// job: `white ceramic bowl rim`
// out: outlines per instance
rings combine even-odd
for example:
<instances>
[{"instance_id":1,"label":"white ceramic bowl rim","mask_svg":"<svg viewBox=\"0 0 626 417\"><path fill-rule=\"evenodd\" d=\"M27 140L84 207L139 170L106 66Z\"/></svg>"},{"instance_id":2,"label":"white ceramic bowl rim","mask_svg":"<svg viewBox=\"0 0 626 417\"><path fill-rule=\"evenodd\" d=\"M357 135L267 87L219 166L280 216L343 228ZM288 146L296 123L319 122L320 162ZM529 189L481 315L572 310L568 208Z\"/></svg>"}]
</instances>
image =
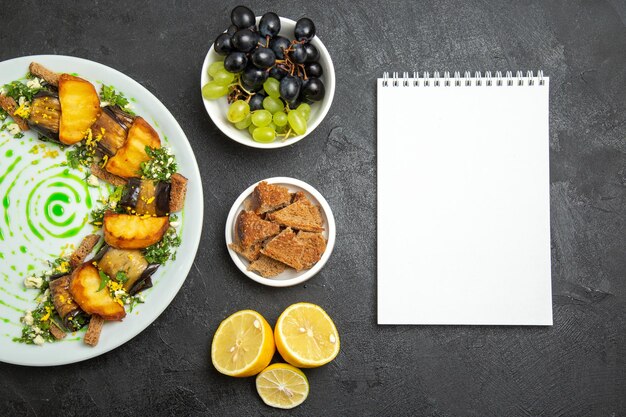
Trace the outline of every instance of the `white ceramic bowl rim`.
<instances>
[{"instance_id":1,"label":"white ceramic bowl rim","mask_svg":"<svg viewBox=\"0 0 626 417\"><path fill-rule=\"evenodd\" d=\"M270 143L262 143L254 141L247 130L238 130L219 113L220 104L217 102L222 100L207 100L202 98L206 111L215 124L224 135L235 141L247 146L262 149L274 149L292 145L303 139L314 131L317 127L324 119L329 111L333 101L336 81L334 68L330 54L318 36L316 36L310 41L320 52L320 62L324 69L324 73L322 77L326 90L324 100L312 104L312 108L320 106L315 115L312 111L311 117L308 122L307 130L305 134L289 138L285 141L277 140ZM209 81L208 66L216 59L217 55L212 44L203 62L200 80L200 88ZM281 34L283 30L292 30L296 22L288 18L280 17L281 23ZM257 15L257 24L260 19Z\"/></svg>"},{"instance_id":2,"label":"white ceramic bowl rim","mask_svg":"<svg viewBox=\"0 0 626 417\"><path fill-rule=\"evenodd\" d=\"M320 271L329 259L334 247L336 235L336 225L332 211L326 199L312 186L300 180L288 177L273 177L255 182L249 187L235 200L226 220L225 237L228 251L233 261L240 270L249 278L261 284L276 287L286 287L300 284L308 280ZM252 193L254 189L260 181L265 181L270 184L275 183L289 184L303 189L314 197L320 205L327 219L328 237L326 249L321 258L311 269L303 271L301 274L293 278L283 280L277 279L265 278L251 271L248 271L246 266L238 254L228 247L233 241L234 222L242 204Z\"/></svg>"}]
</instances>

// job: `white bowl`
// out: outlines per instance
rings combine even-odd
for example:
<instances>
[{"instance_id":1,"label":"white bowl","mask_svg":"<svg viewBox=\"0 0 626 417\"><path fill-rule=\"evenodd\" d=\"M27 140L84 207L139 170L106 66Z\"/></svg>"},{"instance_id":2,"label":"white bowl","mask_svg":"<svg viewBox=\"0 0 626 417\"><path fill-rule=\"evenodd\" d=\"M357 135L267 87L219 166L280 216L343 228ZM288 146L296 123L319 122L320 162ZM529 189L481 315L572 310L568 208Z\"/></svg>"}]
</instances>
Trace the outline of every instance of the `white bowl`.
<instances>
[{"instance_id":1,"label":"white bowl","mask_svg":"<svg viewBox=\"0 0 626 417\"><path fill-rule=\"evenodd\" d=\"M259 283L270 286L279 287L284 287L296 285L305 282L319 272L327 262L334 248L336 232L335 221L330 207L324 197L312 186L302 181L287 177L276 177L263 180L271 184L277 184L287 187L290 192L303 191L307 197L312 203L320 206L325 229L322 234L327 240L326 248L321 258L311 269L298 271L290 269L272 278L265 278L254 272L248 270L249 261L228 247L234 240L236 219L238 215L244 208L245 201L252 193L258 182L247 188L235 201L227 217L225 232L226 244L230 255L234 263L246 276Z\"/></svg>"},{"instance_id":2,"label":"white bowl","mask_svg":"<svg viewBox=\"0 0 626 417\"><path fill-rule=\"evenodd\" d=\"M303 135L291 137L284 141L279 139L270 143L260 143L253 140L247 129L239 130L231 123L227 119L228 104L225 97L214 100L203 99L204 104L207 112L217 127L227 136L233 140L247 146L265 149L273 149L291 145L301 140L314 131L324 118L330 109L333 100L335 89L335 78L334 67L329 52L317 36L310 41L320 52L319 62L323 69L323 74L320 78L325 86L325 95L322 101L311 103L311 113L307 125L307 131ZM225 58L216 53L212 45L206 56L202 67L200 89L209 81L208 69L209 65L218 60ZM280 17L281 23L281 30L278 34L294 40L293 32L296 22L290 19ZM260 17L256 18L259 23Z\"/></svg>"}]
</instances>

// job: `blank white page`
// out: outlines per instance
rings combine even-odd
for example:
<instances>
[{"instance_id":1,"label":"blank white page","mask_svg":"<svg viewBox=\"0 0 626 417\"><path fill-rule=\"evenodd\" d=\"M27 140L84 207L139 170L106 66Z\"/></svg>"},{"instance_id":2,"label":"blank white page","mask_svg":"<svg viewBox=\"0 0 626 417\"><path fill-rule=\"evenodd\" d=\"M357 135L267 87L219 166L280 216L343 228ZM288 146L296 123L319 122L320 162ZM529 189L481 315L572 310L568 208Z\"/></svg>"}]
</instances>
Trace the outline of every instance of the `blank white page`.
<instances>
[{"instance_id":1,"label":"blank white page","mask_svg":"<svg viewBox=\"0 0 626 417\"><path fill-rule=\"evenodd\" d=\"M512 85L486 85L485 78L479 86L476 79L469 79L470 85L444 85L443 78L437 87L432 78L429 86L414 86L413 82L383 85L383 79L378 79L378 169L377 174L378 224L378 324L552 325L549 204L549 80L544 77L542 86L536 78L522 78L523 86L515 79Z\"/></svg>"}]
</instances>

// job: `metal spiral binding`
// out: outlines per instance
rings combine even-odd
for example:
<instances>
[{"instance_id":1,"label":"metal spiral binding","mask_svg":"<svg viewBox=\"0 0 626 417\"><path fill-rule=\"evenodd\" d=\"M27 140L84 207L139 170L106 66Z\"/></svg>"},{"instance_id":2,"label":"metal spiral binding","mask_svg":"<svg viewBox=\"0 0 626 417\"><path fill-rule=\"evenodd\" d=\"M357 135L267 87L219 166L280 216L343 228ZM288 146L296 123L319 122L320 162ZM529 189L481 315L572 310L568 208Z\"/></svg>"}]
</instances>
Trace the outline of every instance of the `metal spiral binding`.
<instances>
[{"instance_id":1,"label":"metal spiral binding","mask_svg":"<svg viewBox=\"0 0 626 417\"><path fill-rule=\"evenodd\" d=\"M408 72L403 72L401 78L398 72L392 72L390 77L390 72L384 72L382 78L382 86L405 87L449 87L472 86L480 87L525 86L531 87L537 85L544 86L546 82L543 71L539 70L535 78L533 71L522 72L517 70L514 76L512 71L506 71L504 74L500 71L496 71L493 76L491 70L483 73L479 71L474 72L473 77L470 71L465 71L462 77L460 71L454 71L453 75L448 71L444 71L442 77L440 71L435 71L431 78L431 73L426 71L421 74L416 71L411 74Z\"/></svg>"}]
</instances>

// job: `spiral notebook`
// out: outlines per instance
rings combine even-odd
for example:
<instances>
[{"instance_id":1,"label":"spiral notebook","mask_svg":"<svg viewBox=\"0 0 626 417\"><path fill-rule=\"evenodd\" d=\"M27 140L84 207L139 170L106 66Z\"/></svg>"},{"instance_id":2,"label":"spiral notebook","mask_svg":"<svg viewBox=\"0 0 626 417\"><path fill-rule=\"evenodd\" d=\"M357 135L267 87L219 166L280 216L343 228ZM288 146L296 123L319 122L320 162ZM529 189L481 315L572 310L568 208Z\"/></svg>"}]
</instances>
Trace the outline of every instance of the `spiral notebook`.
<instances>
[{"instance_id":1,"label":"spiral notebook","mask_svg":"<svg viewBox=\"0 0 626 417\"><path fill-rule=\"evenodd\" d=\"M420 74L386 75L378 79L377 162L378 238L378 324L471 325L552 325L549 194L549 80L542 73L510 73Z\"/></svg>"}]
</instances>

